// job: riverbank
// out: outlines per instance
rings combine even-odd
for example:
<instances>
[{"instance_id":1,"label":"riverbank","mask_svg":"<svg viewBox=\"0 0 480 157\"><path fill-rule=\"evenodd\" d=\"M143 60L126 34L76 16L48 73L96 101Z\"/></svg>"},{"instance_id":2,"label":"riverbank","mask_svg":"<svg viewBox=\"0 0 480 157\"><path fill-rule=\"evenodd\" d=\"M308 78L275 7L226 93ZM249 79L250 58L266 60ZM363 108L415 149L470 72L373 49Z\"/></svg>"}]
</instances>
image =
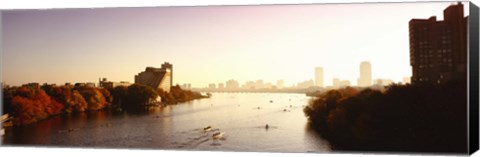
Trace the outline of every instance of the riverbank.
<instances>
[{"instance_id":1,"label":"riverbank","mask_svg":"<svg viewBox=\"0 0 480 157\"><path fill-rule=\"evenodd\" d=\"M3 88L3 104L2 108L4 112L11 115L11 119L14 125L26 125L40 121L56 115L101 110L128 111L133 111L138 112L146 109L146 107L155 104L169 105L204 98L208 98L208 96L204 96L199 93L181 89L180 87L174 86L170 92L155 91L153 88L147 86L135 84L128 86L118 86L114 88L102 88L83 86L65 86L45 85L39 86L35 84L29 84L19 87L15 87Z\"/></svg>"},{"instance_id":2,"label":"riverbank","mask_svg":"<svg viewBox=\"0 0 480 157\"><path fill-rule=\"evenodd\" d=\"M308 118L310 125L329 141L333 150L350 151L371 151L394 152L415 152L454 153L467 153L466 85L461 82L452 82L441 85L391 85L383 92L369 89L361 90L350 88L329 91L321 95L303 109Z\"/></svg>"},{"instance_id":3,"label":"riverbank","mask_svg":"<svg viewBox=\"0 0 480 157\"><path fill-rule=\"evenodd\" d=\"M166 92L160 89L157 90L157 92L161 98L162 99L162 103L166 105L172 105L185 102L191 101L197 99L209 98L211 96L210 94L204 95L200 94L202 93L192 91L190 90L184 90L178 85L171 87L170 92Z\"/></svg>"}]
</instances>

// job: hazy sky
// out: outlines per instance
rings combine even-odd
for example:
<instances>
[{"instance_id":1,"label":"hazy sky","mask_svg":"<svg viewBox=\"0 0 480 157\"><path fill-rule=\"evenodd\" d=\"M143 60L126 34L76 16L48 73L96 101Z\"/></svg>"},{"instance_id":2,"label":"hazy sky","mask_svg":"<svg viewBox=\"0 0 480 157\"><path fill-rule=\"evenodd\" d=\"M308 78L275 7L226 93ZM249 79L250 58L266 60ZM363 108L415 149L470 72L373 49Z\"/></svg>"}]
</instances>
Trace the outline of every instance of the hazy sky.
<instances>
[{"instance_id":1,"label":"hazy sky","mask_svg":"<svg viewBox=\"0 0 480 157\"><path fill-rule=\"evenodd\" d=\"M113 81L133 81L136 74L144 70L146 66L160 67L163 62L171 62L174 66L174 84L191 83L193 87L205 87L209 83L220 83L234 78L242 84L246 81L260 79L273 83L282 78L288 86L304 80L314 79L314 67L323 67L325 85L331 85L333 78L349 79L354 86L357 82L360 62L367 61L371 62L373 78L388 78L399 82L404 77L412 76L409 63L408 22L413 18L426 18L436 15L439 20L443 19L442 11L452 2L425 2L419 3L341 4L236 6L128 8L29 10L18 10L2 11L2 78L7 84L16 85L32 82L62 84L66 82L97 82L99 77L105 77Z\"/></svg>"}]
</instances>

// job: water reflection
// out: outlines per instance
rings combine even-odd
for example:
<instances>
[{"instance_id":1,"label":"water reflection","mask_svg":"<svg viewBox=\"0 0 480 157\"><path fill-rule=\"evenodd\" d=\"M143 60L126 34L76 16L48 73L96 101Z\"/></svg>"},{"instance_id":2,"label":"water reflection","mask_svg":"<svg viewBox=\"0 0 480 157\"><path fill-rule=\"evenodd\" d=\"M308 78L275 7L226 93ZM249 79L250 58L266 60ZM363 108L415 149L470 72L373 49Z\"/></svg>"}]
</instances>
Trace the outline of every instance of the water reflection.
<instances>
[{"instance_id":1,"label":"water reflection","mask_svg":"<svg viewBox=\"0 0 480 157\"><path fill-rule=\"evenodd\" d=\"M247 151L290 152L325 152L330 150L327 142L307 127L305 118L302 110L310 98L300 94L237 93L214 93L213 98L197 100L188 103L175 105L150 110L146 113L114 113L105 111L99 112L73 114L54 117L31 126L10 128L3 140L4 144L15 145L66 146L73 147L145 148L166 149L199 150ZM208 126L213 127L208 132L203 129Z\"/></svg>"}]
</instances>

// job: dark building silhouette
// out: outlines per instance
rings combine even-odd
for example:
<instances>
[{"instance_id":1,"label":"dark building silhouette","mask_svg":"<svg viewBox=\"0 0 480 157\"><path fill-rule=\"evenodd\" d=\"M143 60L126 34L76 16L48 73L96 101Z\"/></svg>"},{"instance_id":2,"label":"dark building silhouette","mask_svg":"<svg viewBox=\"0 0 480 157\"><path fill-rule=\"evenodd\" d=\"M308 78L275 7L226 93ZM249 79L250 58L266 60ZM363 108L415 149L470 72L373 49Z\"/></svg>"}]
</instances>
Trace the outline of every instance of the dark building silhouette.
<instances>
[{"instance_id":1,"label":"dark building silhouette","mask_svg":"<svg viewBox=\"0 0 480 157\"><path fill-rule=\"evenodd\" d=\"M173 65L170 63L166 62L160 66L162 67L160 68L165 69L169 69L170 71L170 81L171 79L170 84L171 88L173 85Z\"/></svg>"},{"instance_id":2,"label":"dark building silhouette","mask_svg":"<svg viewBox=\"0 0 480 157\"><path fill-rule=\"evenodd\" d=\"M131 83L124 81L117 82L109 81L108 82L107 78L99 78L99 82L98 86L100 87L107 88L114 88L118 86L123 86L127 87L131 85Z\"/></svg>"},{"instance_id":3,"label":"dark building silhouette","mask_svg":"<svg viewBox=\"0 0 480 157\"><path fill-rule=\"evenodd\" d=\"M171 64L167 62L163 64L161 68L147 67L146 68L144 72L141 72L135 76L135 83L146 85L151 87L155 89L161 89L164 91L169 92L171 87L172 87L172 64Z\"/></svg>"},{"instance_id":4,"label":"dark building silhouette","mask_svg":"<svg viewBox=\"0 0 480 157\"><path fill-rule=\"evenodd\" d=\"M435 16L433 16L428 19L412 19L409 23L410 53L410 64L412 67L412 74L411 83L432 83L437 84L446 82L450 80L466 78L467 55L467 17L464 16L463 4L459 3L448 7L443 11L444 21L437 21Z\"/></svg>"}]
</instances>

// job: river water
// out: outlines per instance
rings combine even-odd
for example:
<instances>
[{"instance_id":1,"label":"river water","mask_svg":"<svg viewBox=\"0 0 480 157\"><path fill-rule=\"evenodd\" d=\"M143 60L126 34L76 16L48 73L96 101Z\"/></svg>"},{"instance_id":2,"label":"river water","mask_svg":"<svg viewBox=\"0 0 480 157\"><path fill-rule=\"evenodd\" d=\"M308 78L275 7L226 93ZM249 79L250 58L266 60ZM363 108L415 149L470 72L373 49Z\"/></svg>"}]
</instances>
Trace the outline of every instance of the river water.
<instances>
[{"instance_id":1,"label":"river water","mask_svg":"<svg viewBox=\"0 0 480 157\"><path fill-rule=\"evenodd\" d=\"M302 94L242 93L213 93L212 98L196 100L189 102L155 109L147 113L138 114L124 113L113 113L106 111L74 114L54 117L29 126L7 128L6 133L2 139L3 145L16 145L66 147L125 148L180 150L208 150L231 151L278 152L330 152L330 147L327 141L323 139L315 132L308 127L306 118L303 113L303 108L308 102L310 98ZM223 136L216 138L211 137L216 132L222 132ZM206 126L210 126L214 129L208 131L203 131ZM270 125L267 129L266 124Z\"/></svg>"}]
</instances>

